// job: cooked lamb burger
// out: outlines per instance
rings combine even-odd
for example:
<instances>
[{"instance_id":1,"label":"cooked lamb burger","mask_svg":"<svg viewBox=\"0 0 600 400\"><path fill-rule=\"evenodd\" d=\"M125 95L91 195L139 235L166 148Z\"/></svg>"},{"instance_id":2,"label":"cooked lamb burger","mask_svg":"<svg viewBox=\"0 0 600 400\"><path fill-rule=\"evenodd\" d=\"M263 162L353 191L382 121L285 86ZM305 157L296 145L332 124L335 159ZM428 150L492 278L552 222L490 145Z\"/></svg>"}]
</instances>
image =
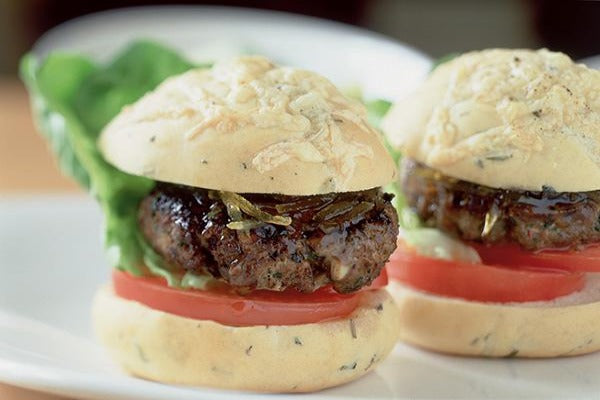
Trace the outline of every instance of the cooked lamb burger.
<instances>
[{"instance_id":1,"label":"cooked lamb burger","mask_svg":"<svg viewBox=\"0 0 600 400\"><path fill-rule=\"evenodd\" d=\"M583 354L600 349L599 323L600 311L600 149L600 72L574 63L564 54L546 51L496 49L468 53L438 67L415 94L392 109L383 124L388 140L404 155L400 182L405 208L418 217L421 227L404 231L388 269L394 281L391 290L401 309L401 339L428 349L458 354L492 356L543 357Z\"/></svg>"},{"instance_id":2,"label":"cooked lamb burger","mask_svg":"<svg viewBox=\"0 0 600 400\"><path fill-rule=\"evenodd\" d=\"M395 248L398 229L396 212L381 187L396 178L396 169L377 132L367 124L364 106L343 96L329 81L313 72L278 66L261 57L242 57L204 69L197 69L169 79L131 106L126 107L103 131L98 144L107 161L123 172L152 179L157 183L140 202L135 217L141 241L151 252L139 276L116 270L111 284L99 290L94 307L95 330L117 361L130 373L149 379L178 384L201 385L269 392L301 392L321 389L350 381L372 370L390 352L397 338L397 310L383 286L388 282L383 267Z\"/></svg>"}]
</instances>

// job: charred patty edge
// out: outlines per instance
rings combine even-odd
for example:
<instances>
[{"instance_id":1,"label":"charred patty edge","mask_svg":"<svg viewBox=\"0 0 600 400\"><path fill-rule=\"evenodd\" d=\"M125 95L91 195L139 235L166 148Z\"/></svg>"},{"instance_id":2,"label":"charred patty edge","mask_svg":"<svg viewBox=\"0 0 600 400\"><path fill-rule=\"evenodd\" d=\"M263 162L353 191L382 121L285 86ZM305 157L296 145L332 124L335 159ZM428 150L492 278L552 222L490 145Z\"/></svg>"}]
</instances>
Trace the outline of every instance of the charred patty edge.
<instances>
[{"instance_id":1,"label":"charred patty edge","mask_svg":"<svg viewBox=\"0 0 600 400\"><path fill-rule=\"evenodd\" d=\"M576 192L557 192L550 187L545 187L540 192L514 189L497 189L450 177L413 159L405 158L401 166L401 185L409 206L419 217L425 226L437 228L456 237L466 240L476 241L488 244L503 243L516 243L526 250L558 249L578 249L588 244L600 241L600 191Z\"/></svg>"}]
</instances>

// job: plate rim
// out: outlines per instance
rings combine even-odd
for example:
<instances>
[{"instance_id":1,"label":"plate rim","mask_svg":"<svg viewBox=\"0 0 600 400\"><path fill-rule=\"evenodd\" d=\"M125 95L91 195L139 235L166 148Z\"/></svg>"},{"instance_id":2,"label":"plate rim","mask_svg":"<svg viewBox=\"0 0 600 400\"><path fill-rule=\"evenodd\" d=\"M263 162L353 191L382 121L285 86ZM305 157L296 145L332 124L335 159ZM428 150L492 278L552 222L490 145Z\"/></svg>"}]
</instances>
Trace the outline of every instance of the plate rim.
<instances>
[{"instance_id":1,"label":"plate rim","mask_svg":"<svg viewBox=\"0 0 600 400\"><path fill-rule=\"evenodd\" d=\"M191 10L193 12L203 12L226 15L230 17L243 15L247 17L256 19L269 17L284 20L292 21L297 24L310 23L324 30L335 30L346 33L363 36L404 50L416 57L432 62L432 57L414 46L378 32L366 28L328 19L283 11L245 7L210 5L181 5L159 5L137 6L117 8L89 13L63 22L44 32L35 42L31 51L38 56L45 55L46 50L42 49L54 38L73 29L91 22L95 22L119 14L130 14L138 18L147 13L158 12L178 12Z\"/></svg>"}]
</instances>

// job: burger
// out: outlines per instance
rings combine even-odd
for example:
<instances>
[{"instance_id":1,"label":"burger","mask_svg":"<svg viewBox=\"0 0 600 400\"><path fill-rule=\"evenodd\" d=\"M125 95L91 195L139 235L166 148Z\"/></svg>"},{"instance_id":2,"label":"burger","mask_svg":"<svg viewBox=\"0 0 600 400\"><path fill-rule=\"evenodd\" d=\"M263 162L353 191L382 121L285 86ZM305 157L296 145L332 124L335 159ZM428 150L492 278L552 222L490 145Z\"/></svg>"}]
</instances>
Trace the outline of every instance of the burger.
<instances>
[{"instance_id":1,"label":"burger","mask_svg":"<svg viewBox=\"0 0 600 400\"><path fill-rule=\"evenodd\" d=\"M312 72L275 65L265 58L250 56L219 63L210 68L198 68L170 78L123 110L104 128L96 145L104 160L126 177L143 177L149 188L132 207L110 211L133 222L129 235L136 237L144 255L140 264L117 263L110 283L98 290L93 307L94 330L118 363L132 375L163 382L268 392L307 392L341 384L369 372L389 354L397 339L397 311L389 294L383 288L387 282L383 267L396 246L397 216L390 196L380 188L396 178L396 168L378 132L367 124L364 106L343 96L328 80ZM117 178L105 185L120 185Z\"/></svg>"},{"instance_id":2,"label":"burger","mask_svg":"<svg viewBox=\"0 0 600 400\"><path fill-rule=\"evenodd\" d=\"M403 341L431 350L455 354L494 357L551 357L584 354L600 349L600 128L600 72L575 63L566 55L550 51L492 49L462 55L437 67L414 94L391 108L382 125L391 146L402 153L401 171L398 183L402 231L397 249L387 267L391 280L390 289L400 309L400 336Z\"/></svg>"}]
</instances>

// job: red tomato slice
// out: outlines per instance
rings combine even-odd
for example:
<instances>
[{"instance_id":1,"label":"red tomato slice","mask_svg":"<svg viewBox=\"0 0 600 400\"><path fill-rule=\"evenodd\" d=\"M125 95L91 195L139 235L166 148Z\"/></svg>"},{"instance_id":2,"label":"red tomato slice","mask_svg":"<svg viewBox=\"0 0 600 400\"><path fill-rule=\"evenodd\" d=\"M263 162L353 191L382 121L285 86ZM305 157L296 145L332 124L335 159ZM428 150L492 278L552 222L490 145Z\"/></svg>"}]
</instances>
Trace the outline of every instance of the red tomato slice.
<instances>
[{"instance_id":1,"label":"red tomato slice","mask_svg":"<svg viewBox=\"0 0 600 400\"><path fill-rule=\"evenodd\" d=\"M398 250L390 257L387 267L390 277L418 289L438 295L461 298L474 301L495 302L518 302L550 300L579 290L584 286L583 274L557 270L549 270L525 266L520 266L516 269L488 265L449 261L421 256L399 242Z\"/></svg>"},{"instance_id":2,"label":"red tomato slice","mask_svg":"<svg viewBox=\"0 0 600 400\"><path fill-rule=\"evenodd\" d=\"M112 277L115 292L119 297L139 302L154 309L189 318L201 320L212 320L222 324L234 326L275 325L293 325L320 322L344 317L352 312L358 306L359 298L356 294L343 295L336 292L330 287L324 287L312 293L302 293L290 290L282 292L263 290L256 290L246 295L236 294L228 285L218 289L204 290L170 288L162 278L154 277L136 277L114 269ZM388 278L385 270L368 289L375 289L385 286Z\"/></svg>"},{"instance_id":3,"label":"red tomato slice","mask_svg":"<svg viewBox=\"0 0 600 400\"><path fill-rule=\"evenodd\" d=\"M520 265L528 265L542 268L559 269L571 271L594 272L600 272L600 245L594 245L590 246L578 251L547 250L533 252L524 250L515 244L500 244L488 246L476 243L469 243L470 246L474 247L485 264L490 264L507 266Z\"/></svg>"}]
</instances>

